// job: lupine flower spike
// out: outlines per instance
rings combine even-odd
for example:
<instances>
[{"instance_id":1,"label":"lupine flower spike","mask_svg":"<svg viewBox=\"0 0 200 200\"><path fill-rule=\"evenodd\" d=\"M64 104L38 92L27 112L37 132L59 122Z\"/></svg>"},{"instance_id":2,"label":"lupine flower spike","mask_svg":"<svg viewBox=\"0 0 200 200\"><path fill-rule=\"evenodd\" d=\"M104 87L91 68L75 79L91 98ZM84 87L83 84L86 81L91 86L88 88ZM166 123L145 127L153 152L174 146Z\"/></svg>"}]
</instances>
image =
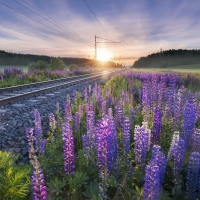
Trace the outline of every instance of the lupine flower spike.
<instances>
[{"instance_id":1,"label":"lupine flower spike","mask_svg":"<svg viewBox=\"0 0 200 200\"><path fill-rule=\"evenodd\" d=\"M29 155L30 161L33 167L33 172L31 177L32 185L32 194L33 200L47 200L47 193L45 184L44 175L39 162L38 161L37 156L34 154L38 151L34 149L34 144L35 138L33 134L33 128L27 128L26 130L27 140L28 138L29 151Z\"/></svg>"},{"instance_id":2,"label":"lupine flower spike","mask_svg":"<svg viewBox=\"0 0 200 200\"><path fill-rule=\"evenodd\" d=\"M40 114L37 109L34 111L34 115L35 119L34 121L35 125L34 132L36 140L36 145L38 149L39 154L40 153L44 153L45 149L46 141L47 140L43 139L43 134L42 130L41 121Z\"/></svg>"},{"instance_id":3,"label":"lupine flower spike","mask_svg":"<svg viewBox=\"0 0 200 200\"><path fill-rule=\"evenodd\" d=\"M66 173L66 176L69 176L74 175L75 166L74 159L74 140L72 132L72 129L68 121L66 121L62 128L62 134L64 145L63 144L64 160L64 169Z\"/></svg>"}]
</instances>

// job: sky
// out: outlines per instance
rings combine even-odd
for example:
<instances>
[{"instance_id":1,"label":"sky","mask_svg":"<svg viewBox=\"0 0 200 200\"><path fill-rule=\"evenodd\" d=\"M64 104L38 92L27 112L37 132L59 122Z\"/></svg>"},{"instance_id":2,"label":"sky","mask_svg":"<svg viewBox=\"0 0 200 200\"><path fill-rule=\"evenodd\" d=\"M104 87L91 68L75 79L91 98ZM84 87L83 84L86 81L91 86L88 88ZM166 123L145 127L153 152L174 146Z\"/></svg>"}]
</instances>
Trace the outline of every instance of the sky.
<instances>
[{"instance_id":1,"label":"sky","mask_svg":"<svg viewBox=\"0 0 200 200\"><path fill-rule=\"evenodd\" d=\"M11 52L45 55L67 57L77 57L94 59L95 50L94 48L95 40L95 35L98 36L97 41L97 55L102 49L106 49L110 54L110 60L128 65L132 65L136 60L143 56L163 50L174 49L200 49L200 1L198 0L139 0L84 0L46 0L0 0L0 50L13 51ZM104 43L109 40L115 41L121 43ZM87 6L88 4L95 16L95 18ZM22 13L23 15L11 9L12 8Z\"/></svg>"}]
</instances>

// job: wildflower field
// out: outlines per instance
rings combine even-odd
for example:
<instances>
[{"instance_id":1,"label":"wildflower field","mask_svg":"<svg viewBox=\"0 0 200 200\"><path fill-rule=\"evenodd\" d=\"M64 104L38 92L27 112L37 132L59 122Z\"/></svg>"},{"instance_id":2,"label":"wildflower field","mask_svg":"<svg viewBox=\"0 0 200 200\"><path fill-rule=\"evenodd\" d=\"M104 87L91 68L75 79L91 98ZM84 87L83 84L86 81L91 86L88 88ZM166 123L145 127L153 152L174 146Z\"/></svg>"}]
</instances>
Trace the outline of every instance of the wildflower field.
<instances>
[{"instance_id":1,"label":"wildflower field","mask_svg":"<svg viewBox=\"0 0 200 200\"><path fill-rule=\"evenodd\" d=\"M67 96L64 106L56 105L56 114L49 113L49 133L42 133L40 114L38 110L34 110L35 127L27 128L26 133L28 141L30 165L15 164L16 157L10 153L0 152L0 199L69 200L84 200L88 199L97 200L137 200L141 199L148 200L160 200L180 199L195 200L200 198L200 102L200 80L193 75L169 73L150 73L134 72L130 70L115 76L103 86L96 84L94 88L88 86L82 95L74 90L73 96Z\"/></svg>"},{"instance_id":2,"label":"wildflower field","mask_svg":"<svg viewBox=\"0 0 200 200\"><path fill-rule=\"evenodd\" d=\"M69 71L70 70L54 70L54 71L47 69L42 70L34 69L30 69L27 71L20 68L14 67L6 67L8 68L4 68L3 71L0 71L0 88L8 87L13 86L19 85L32 83L34 82L38 82L56 79L74 75L82 75L87 74L94 73L98 71L97 69L81 69Z\"/></svg>"}]
</instances>

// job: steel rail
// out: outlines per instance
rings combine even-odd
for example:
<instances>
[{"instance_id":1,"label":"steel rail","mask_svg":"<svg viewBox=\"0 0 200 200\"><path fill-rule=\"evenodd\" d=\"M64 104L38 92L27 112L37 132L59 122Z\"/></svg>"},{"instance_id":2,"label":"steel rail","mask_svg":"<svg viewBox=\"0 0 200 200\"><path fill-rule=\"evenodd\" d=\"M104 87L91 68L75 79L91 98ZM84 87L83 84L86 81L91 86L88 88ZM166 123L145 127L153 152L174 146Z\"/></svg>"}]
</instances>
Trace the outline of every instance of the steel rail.
<instances>
[{"instance_id":1,"label":"steel rail","mask_svg":"<svg viewBox=\"0 0 200 200\"><path fill-rule=\"evenodd\" d=\"M47 84L51 83L49 84L51 84L64 81L76 79L84 77L87 77L92 76L97 74L97 75L102 73L103 72L98 72L100 73L90 74L75 76L68 77L57 79L46 81L38 82L27 84L12 86L10 87L0 88L0 93L7 92L11 92L17 90L19 90L35 86L41 86Z\"/></svg>"},{"instance_id":2,"label":"steel rail","mask_svg":"<svg viewBox=\"0 0 200 200\"><path fill-rule=\"evenodd\" d=\"M10 103L13 103L20 100L25 99L36 96L49 92L66 87L80 83L88 80L93 79L106 75L113 73L113 71L112 71L105 73L106 72L97 75L93 75L85 78L83 78L76 80L65 83L60 84L55 86L48 87L41 89L30 92L27 92L23 94L16 95L9 97L5 97L7 98L0 99L0 106L3 106Z\"/></svg>"}]
</instances>

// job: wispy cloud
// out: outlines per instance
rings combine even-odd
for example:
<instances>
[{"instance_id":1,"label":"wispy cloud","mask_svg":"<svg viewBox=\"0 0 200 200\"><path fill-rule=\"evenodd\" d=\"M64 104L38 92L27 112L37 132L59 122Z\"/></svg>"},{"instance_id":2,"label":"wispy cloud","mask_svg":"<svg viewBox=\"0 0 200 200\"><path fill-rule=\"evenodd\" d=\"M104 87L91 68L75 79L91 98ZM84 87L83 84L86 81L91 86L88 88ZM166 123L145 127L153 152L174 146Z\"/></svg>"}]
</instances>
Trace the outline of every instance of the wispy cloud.
<instances>
[{"instance_id":1,"label":"wispy cloud","mask_svg":"<svg viewBox=\"0 0 200 200\"><path fill-rule=\"evenodd\" d=\"M102 24L109 34L111 40L122 41L119 45L107 44L98 44L98 48L103 47L107 47L116 57L120 57L126 64L132 64L138 58L160 50L160 48L164 49L175 48L200 48L199 42L200 38L200 25L198 22L200 15L200 2L197 0L192 1L187 0L179 1L172 1L174 0L164 1L154 0L150 1L114 0L110 1L100 0L97 1L87 0L96 14ZM94 53L94 35L107 37L104 32L84 5L82 1L70 1L58 0L60 1L46 0L42 1L36 0L31 0L30 3L38 8L78 34L82 37L89 41L88 46L76 41L71 40L67 37L23 16L0 5L0 39L1 49L11 49L15 52L62 56L87 57L93 58ZM15 3L2 0L1 1L37 20L58 31L68 35L68 32L48 22ZM21 3L24 1L17 0Z\"/></svg>"}]
</instances>

